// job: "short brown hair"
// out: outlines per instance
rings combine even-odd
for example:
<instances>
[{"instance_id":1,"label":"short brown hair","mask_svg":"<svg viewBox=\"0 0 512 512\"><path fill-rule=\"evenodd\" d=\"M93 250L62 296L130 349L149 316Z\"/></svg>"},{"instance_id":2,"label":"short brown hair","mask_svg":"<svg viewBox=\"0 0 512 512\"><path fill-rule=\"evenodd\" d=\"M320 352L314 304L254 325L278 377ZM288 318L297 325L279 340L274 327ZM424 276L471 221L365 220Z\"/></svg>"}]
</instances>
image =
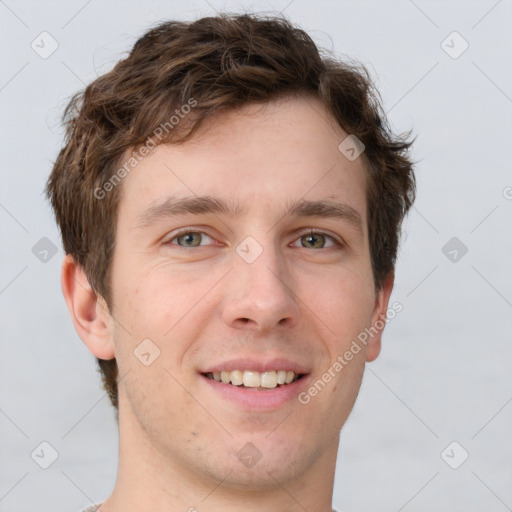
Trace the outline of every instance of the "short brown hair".
<instances>
[{"instance_id":1,"label":"short brown hair","mask_svg":"<svg viewBox=\"0 0 512 512\"><path fill-rule=\"evenodd\" d=\"M168 129L159 142L181 143L190 138L204 120L221 111L238 108L250 103L264 103L284 96L313 94L318 97L344 130L356 136L365 146L364 155L367 169L368 228L372 268L376 289L381 289L386 277L394 271L402 220L414 201L415 183L412 163L409 158L409 134L395 137L390 129L377 92L365 67L358 63L346 62L321 53L308 34L283 18L248 14L235 15L222 14L189 22L167 21L148 31L137 41L127 57L72 98L64 113L63 120L66 126L66 141L55 162L46 190L60 228L65 252L72 255L84 269L93 290L104 298L111 312L112 302L109 273L115 241L117 210L121 188L111 183L114 173L127 151L154 140L155 130L167 123ZM105 388L114 406L118 407L117 364L115 359L98 361ZM193 110L180 124L169 125L169 120L181 106L189 104L192 97L196 103Z\"/></svg>"}]
</instances>

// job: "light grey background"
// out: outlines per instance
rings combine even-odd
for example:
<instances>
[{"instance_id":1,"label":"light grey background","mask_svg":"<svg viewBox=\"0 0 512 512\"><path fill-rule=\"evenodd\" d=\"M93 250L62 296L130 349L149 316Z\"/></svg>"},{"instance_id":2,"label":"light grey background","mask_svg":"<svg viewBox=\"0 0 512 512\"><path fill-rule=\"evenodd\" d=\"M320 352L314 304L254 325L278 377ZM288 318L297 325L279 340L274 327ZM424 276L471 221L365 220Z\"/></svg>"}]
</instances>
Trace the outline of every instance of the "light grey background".
<instances>
[{"instance_id":1,"label":"light grey background","mask_svg":"<svg viewBox=\"0 0 512 512\"><path fill-rule=\"evenodd\" d=\"M371 68L396 132L412 128L418 136L414 151L418 184L418 200L406 223L392 300L402 302L404 309L387 327L381 357L369 366L354 410L343 431L333 503L340 511L444 511L487 512L512 510L512 277L512 175L511 171L512 107L512 1L337 1L275 0L271 2L161 1L102 2L94 0L51 2L0 0L0 54L1 164L0 219L2 237L0 275L1 334L0 467L0 512L70 512L106 498L114 486L117 464L117 431L113 411L101 388L95 362L75 332L61 294L59 274L63 254L58 232L42 191L63 137L58 121L68 97L103 72L107 71L148 27L163 19L194 19L221 10L282 12L310 33L320 45L359 60ZM45 60L30 47L43 30L51 34L60 47ZM58 459L45 471L30 456L50 452L44 440L58 452ZM45 236L58 247L57 255L46 254L36 243ZM453 236L469 249L464 256L458 248L441 250ZM470 456L457 470L449 467L458 463L466 450ZM460 56L466 40L470 47ZM456 444L440 455L453 440Z\"/></svg>"}]
</instances>

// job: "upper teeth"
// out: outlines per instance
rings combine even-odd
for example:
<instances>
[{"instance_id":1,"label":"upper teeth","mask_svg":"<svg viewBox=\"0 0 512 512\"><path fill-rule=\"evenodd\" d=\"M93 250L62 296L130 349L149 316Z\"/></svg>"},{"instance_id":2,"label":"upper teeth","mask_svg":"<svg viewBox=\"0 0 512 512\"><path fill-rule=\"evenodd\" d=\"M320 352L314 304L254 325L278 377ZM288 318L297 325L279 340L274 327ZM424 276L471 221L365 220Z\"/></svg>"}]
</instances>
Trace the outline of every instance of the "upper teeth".
<instances>
[{"instance_id":1,"label":"upper teeth","mask_svg":"<svg viewBox=\"0 0 512 512\"><path fill-rule=\"evenodd\" d=\"M278 385L288 384L295 380L298 376L292 371L281 370L264 372L233 370L235 371L227 371L208 373L207 376L217 381L221 381L224 383L230 383L234 385L242 385L255 388L259 387L270 388L274 388Z\"/></svg>"}]
</instances>

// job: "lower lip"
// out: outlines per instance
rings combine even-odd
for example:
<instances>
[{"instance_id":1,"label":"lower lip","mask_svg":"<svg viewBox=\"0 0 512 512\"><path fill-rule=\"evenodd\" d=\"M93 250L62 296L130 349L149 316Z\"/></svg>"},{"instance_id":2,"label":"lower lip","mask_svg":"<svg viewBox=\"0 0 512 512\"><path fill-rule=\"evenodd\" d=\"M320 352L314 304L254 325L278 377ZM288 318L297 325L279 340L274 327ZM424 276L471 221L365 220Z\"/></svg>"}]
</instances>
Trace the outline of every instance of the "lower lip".
<instances>
[{"instance_id":1,"label":"lower lip","mask_svg":"<svg viewBox=\"0 0 512 512\"><path fill-rule=\"evenodd\" d=\"M277 409L292 400L296 400L302 389L306 387L306 383L308 379L308 375L304 375L299 379L289 384L276 387L272 389L263 390L244 388L225 383L200 375L207 385L218 394L243 408L260 411Z\"/></svg>"}]
</instances>

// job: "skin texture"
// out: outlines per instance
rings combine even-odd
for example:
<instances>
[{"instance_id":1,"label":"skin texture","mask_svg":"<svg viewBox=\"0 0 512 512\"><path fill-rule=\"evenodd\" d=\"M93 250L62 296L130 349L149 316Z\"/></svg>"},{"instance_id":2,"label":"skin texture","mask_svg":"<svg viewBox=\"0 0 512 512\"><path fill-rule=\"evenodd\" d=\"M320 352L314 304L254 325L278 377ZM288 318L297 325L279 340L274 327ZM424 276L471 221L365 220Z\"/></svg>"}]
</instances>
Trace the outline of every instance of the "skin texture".
<instances>
[{"instance_id":1,"label":"skin texture","mask_svg":"<svg viewBox=\"0 0 512 512\"><path fill-rule=\"evenodd\" d=\"M103 301L92 292L83 272L68 255L63 263L62 288L77 331L93 355L107 359L116 356L120 373L119 395L120 460L116 487L100 510L110 512L195 510L224 511L239 510L243 499L244 511L330 511L339 435L357 397L366 361L374 360L380 351L381 331L305 406L295 398L272 410L254 411L236 404L213 390L199 373L209 366L239 357L285 357L308 368L309 388L363 331L385 315L393 283L392 275L380 291L374 289L368 242L364 160L360 157L351 163L337 148L346 135L316 98L287 98L215 116L187 144L159 146L123 180L112 270L113 308L110 315ZM233 217L209 213L160 218L144 227L139 220L142 212L172 195L176 197L209 195L237 202L246 212ZM362 231L343 218L291 217L282 214L292 201L301 200L330 200L347 204L361 214ZM150 339L161 352L147 367L133 353L143 339ZM237 246L250 235L263 251L251 264L236 252ZM237 453L250 441L262 456L251 468L241 463ZM202 234L175 238L180 228L190 228ZM309 229L322 231L315 241L308 238Z\"/></svg>"}]
</instances>

